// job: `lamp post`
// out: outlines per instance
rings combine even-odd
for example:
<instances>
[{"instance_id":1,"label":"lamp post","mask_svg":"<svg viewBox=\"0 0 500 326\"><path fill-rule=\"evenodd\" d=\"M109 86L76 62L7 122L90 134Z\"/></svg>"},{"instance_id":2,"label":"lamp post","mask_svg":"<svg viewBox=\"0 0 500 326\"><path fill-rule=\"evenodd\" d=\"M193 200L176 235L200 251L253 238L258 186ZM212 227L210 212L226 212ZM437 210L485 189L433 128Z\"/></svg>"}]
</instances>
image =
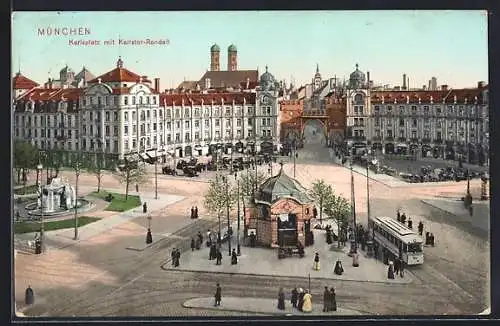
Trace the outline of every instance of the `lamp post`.
<instances>
[{"instance_id":1,"label":"lamp post","mask_svg":"<svg viewBox=\"0 0 500 326\"><path fill-rule=\"evenodd\" d=\"M157 163L158 159L157 154L157 148L155 148L155 166L154 164L155 172L155 198L157 201L158 197L158 180Z\"/></svg>"},{"instance_id":2,"label":"lamp post","mask_svg":"<svg viewBox=\"0 0 500 326\"><path fill-rule=\"evenodd\" d=\"M367 158L366 163L367 163L366 168L366 185L367 203L367 220L368 222L370 218L370 201L369 182L369 157L367 154ZM369 221L368 223L367 225L369 225Z\"/></svg>"},{"instance_id":3,"label":"lamp post","mask_svg":"<svg viewBox=\"0 0 500 326\"><path fill-rule=\"evenodd\" d=\"M355 199L354 180L352 159L350 159L350 163L351 183L351 204L353 223L353 238L351 241L351 246L350 250L349 255L350 256L357 253L356 232L356 220Z\"/></svg>"},{"instance_id":4,"label":"lamp post","mask_svg":"<svg viewBox=\"0 0 500 326\"><path fill-rule=\"evenodd\" d=\"M74 229L74 240L78 240L78 184L80 172L80 163L76 161L75 166L75 174L76 178L75 187L75 193L74 212L74 218L75 222Z\"/></svg>"},{"instance_id":5,"label":"lamp post","mask_svg":"<svg viewBox=\"0 0 500 326\"><path fill-rule=\"evenodd\" d=\"M40 205L41 217L41 226L40 233L41 249L43 253L44 245L44 223L43 196L43 191L41 187L39 190ZM40 162L37 166L37 172L41 174L43 170L43 166Z\"/></svg>"},{"instance_id":6,"label":"lamp post","mask_svg":"<svg viewBox=\"0 0 500 326\"><path fill-rule=\"evenodd\" d=\"M296 151L297 153L296 140L294 139L292 140L293 146L293 153L292 151L293 159L293 173L294 179L296 176Z\"/></svg>"},{"instance_id":7,"label":"lamp post","mask_svg":"<svg viewBox=\"0 0 500 326\"><path fill-rule=\"evenodd\" d=\"M240 195L239 180L237 180L237 223L237 255L239 256L241 255L240 238Z\"/></svg>"},{"instance_id":8,"label":"lamp post","mask_svg":"<svg viewBox=\"0 0 500 326\"><path fill-rule=\"evenodd\" d=\"M225 193L227 217L227 221L228 231L227 230L228 236L228 248L229 256L231 256L231 236L230 227L231 229L230 222L230 216L229 197L229 182L227 177L222 175L222 179L225 186Z\"/></svg>"}]
</instances>

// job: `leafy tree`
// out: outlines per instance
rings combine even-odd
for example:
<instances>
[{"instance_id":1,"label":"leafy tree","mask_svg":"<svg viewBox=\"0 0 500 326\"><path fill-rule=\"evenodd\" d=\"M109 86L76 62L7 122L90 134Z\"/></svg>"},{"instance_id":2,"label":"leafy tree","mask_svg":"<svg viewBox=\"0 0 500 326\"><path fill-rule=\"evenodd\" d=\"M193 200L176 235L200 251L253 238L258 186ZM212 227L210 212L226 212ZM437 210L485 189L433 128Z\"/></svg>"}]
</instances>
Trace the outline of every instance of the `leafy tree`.
<instances>
[{"instance_id":1,"label":"leafy tree","mask_svg":"<svg viewBox=\"0 0 500 326\"><path fill-rule=\"evenodd\" d=\"M204 198L204 207L210 212L217 215L220 224L221 217L224 213L224 210L227 209L227 206L231 207L237 200L237 194L234 188L229 184L228 179L231 176L223 177L219 175L214 179L210 181L208 190Z\"/></svg>"},{"instance_id":2,"label":"leafy tree","mask_svg":"<svg viewBox=\"0 0 500 326\"><path fill-rule=\"evenodd\" d=\"M87 163L86 168L88 172L96 176L97 180L97 192L100 192L101 185L101 181L103 176L104 168L104 154L102 153L95 153L94 155L95 159Z\"/></svg>"},{"instance_id":3,"label":"leafy tree","mask_svg":"<svg viewBox=\"0 0 500 326\"><path fill-rule=\"evenodd\" d=\"M319 180L317 180L313 183L312 188L309 192L309 194L314 201L315 202L319 205L320 210L319 215L320 213L320 224L322 221L322 215L325 204L330 198L333 194L333 190L331 186L332 185L327 185L323 179Z\"/></svg>"},{"instance_id":4,"label":"leafy tree","mask_svg":"<svg viewBox=\"0 0 500 326\"><path fill-rule=\"evenodd\" d=\"M121 183L125 183L126 187L125 201L129 200L128 199L129 187L130 183L134 183L138 185L144 183L148 181L146 169L144 165L130 162L127 162L123 168L124 169L119 169L116 173L117 177Z\"/></svg>"},{"instance_id":5,"label":"leafy tree","mask_svg":"<svg viewBox=\"0 0 500 326\"><path fill-rule=\"evenodd\" d=\"M27 180L26 175L29 169L35 167L37 163L38 155L38 149L33 145L29 142L22 140L15 140L14 145L13 157L14 161L14 166L16 170L18 183L22 182L21 181L21 174L22 172L24 186L26 186L26 182Z\"/></svg>"},{"instance_id":6,"label":"leafy tree","mask_svg":"<svg viewBox=\"0 0 500 326\"><path fill-rule=\"evenodd\" d=\"M255 171L250 169L249 171L239 172L239 179L240 191L243 196L250 196L254 193L255 189L263 183L267 178L266 174L258 170L256 175Z\"/></svg>"},{"instance_id":7,"label":"leafy tree","mask_svg":"<svg viewBox=\"0 0 500 326\"><path fill-rule=\"evenodd\" d=\"M340 249L341 226L345 224L348 220L351 214L351 205L349 201L345 198L334 194L333 189L331 194L327 197L324 204L325 213L334 218L337 224L338 246Z\"/></svg>"}]
</instances>

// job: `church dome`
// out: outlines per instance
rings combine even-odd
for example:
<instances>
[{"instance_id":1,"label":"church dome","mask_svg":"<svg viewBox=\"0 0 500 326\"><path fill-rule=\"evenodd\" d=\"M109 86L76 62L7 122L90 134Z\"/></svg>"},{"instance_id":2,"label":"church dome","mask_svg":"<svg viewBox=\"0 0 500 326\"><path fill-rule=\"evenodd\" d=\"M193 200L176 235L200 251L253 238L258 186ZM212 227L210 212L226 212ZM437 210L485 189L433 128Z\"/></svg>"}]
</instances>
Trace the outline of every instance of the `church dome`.
<instances>
[{"instance_id":1,"label":"church dome","mask_svg":"<svg viewBox=\"0 0 500 326\"><path fill-rule=\"evenodd\" d=\"M350 74L350 78L349 83L350 88L361 88L365 84L366 80L365 74L357 68L360 66L357 63L356 65L356 70Z\"/></svg>"},{"instance_id":2,"label":"church dome","mask_svg":"<svg viewBox=\"0 0 500 326\"><path fill-rule=\"evenodd\" d=\"M220 52L220 47L216 44L215 44L211 46L211 52Z\"/></svg>"},{"instance_id":3,"label":"church dome","mask_svg":"<svg viewBox=\"0 0 500 326\"><path fill-rule=\"evenodd\" d=\"M237 52L237 49L235 45L233 44L232 44L228 47L228 51L231 52Z\"/></svg>"},{"instance_id":4,"label":"church dome","mask_svg":"<svg viewBox=\"0 0 500 326\"><path fill-rule=\"evenodd\" d=\"M66 65L62 70L61 68L60 74L65 74L69 72L73 72L71 68L70 68Z\"/></svg>"},{"instance_id":5,"label":"church dome","mask_svg":"<svg viewBox=\"0 0 500 326\"><path fill-rule=\"evenodd\" d=\"M264 74L261 75L260 80L260 85L263 89L268 90L272 88L275 84L276 82L274 76L270 73L268 72L268 68L266 65L266 70Z\"/></svg>"}]
</instances>

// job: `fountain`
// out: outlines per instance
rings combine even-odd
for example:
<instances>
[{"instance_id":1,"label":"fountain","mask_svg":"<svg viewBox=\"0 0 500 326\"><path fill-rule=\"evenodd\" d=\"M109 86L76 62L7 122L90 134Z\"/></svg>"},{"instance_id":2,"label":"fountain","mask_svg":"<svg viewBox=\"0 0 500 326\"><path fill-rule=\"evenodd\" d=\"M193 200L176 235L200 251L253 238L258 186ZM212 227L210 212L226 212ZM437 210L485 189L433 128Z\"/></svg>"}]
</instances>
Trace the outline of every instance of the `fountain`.
<instances>
[{"instance_id":1,"label":"fountain","mask_svg":"<svg viewBox=\"0 0 500 326\"><path fill-rule=\"evenodd\" d=\"M91 206L89 201L79 198L81 199L76 198L76 193L74 187L70 185L67 181L60 178L54 178L49 185L39 185L38 193L39 195L37 201L30 203L25 206L25 209L28 213L28 215L41 216L43 211L43 216L60 216L68 213L76 208L79 211L88 210Z\"/></svg>"}]
</instances>

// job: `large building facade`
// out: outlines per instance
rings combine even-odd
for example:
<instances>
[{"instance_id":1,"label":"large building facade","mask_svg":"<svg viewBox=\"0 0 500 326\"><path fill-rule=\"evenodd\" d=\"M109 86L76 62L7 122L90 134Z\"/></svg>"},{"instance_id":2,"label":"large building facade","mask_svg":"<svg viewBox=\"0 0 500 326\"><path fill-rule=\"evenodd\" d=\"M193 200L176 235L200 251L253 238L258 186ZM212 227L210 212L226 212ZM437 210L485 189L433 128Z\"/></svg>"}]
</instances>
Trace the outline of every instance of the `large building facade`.
<instances>
[{"instance_id":1,"label":"large building facade","mask_svg":"<svg viewBox=\"0 0 500 326\"><path fill-rule=\"evenodd\" d=\"M279 149L279 120L278 91L274 77L267 70L261 77L255 92L217 92L190 94L159 94L159 79L155 79L154 86L148 78L126 70L120 57L114 69L89 81L87 88L33 88L16 99L14 106L14 137L30 141L42 150L59 152L61 165L71 165L77 158L81 160L103 158L107 167L111 167L129 154L145 160L168 156L185 157L210 154L216 149L222 148L226 153L245 150L271 152Z\"/></svg>"},{"instance_id":2,"label":"large building facade","mask_svg":"<svg viewBox=\"0 0 500 326\"><path fill-rule=\"evenodd\" d=\"M489 149L488 124L488 92L487 85L483 82L479 82L476 88L466 89L450 89L444 84L440 90L433 91L423 90L372 91L369 86L364 73L357 68L351 75L347 88L346 100L347 110L347 125L346 132L348 148L370 148L386 154L413 154L419 156L470 161L479 164L486 163Z\"/></svg>"}]
</instances>

